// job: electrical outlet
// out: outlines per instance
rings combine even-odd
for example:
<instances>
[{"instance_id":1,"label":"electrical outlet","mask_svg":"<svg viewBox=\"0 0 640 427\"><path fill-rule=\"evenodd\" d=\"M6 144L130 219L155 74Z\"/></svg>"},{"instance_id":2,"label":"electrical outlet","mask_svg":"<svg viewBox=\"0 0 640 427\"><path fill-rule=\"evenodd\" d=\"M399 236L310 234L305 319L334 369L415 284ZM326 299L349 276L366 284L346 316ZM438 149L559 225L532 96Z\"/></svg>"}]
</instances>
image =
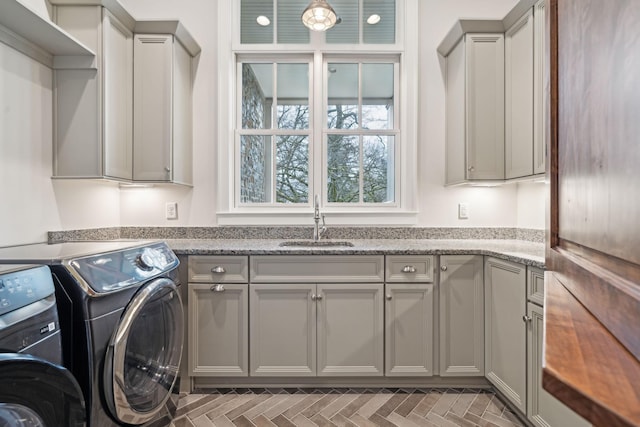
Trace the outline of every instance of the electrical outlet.
<instances>
[{"instance_id":1,"label":"electrical outlet","mask_svg":"<svg viewBox=\"0 0 640 427\"><path fill-rule=\"evenodd\" d=\"M177 211L177 202L167 202L166 205L166 209L165 211L166 215L166 219L177 219L178 216Z\"/></svg>"},{"instance_id":2,"label":"electrical outlet","mask_svg":"<svg viewBox=\"0 0 640 427\"><path fill-rule=\"evenodd\" d=\"M468 203L459 203L458 206L458 218L461 219L468 219L469 217L469 208Z\"/></svg>"}]
</instances>

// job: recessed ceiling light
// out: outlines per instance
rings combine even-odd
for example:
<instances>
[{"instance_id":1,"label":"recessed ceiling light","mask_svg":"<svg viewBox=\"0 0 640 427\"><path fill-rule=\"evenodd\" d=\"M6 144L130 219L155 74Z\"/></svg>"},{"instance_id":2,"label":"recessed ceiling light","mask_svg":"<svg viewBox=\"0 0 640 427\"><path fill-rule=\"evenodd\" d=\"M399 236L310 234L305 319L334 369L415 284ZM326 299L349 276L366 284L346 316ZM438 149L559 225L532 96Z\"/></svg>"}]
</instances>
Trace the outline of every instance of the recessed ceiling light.
<instances>
[{"instance_id":1,"label":"recessed ceiling light","mask_svg":"<svg viewBox=\"0 0 640 427\"><path fill-rule=\"evenodd\" d=\"M367 19L367 23L373 25L378 23L381 19L380 15L376 14L371 14Z\"/></svg>"},{"instance_id":2,"label":"recessed ceiling light","mask_svg":"<svg viewBox=\"0 0 640 427\"><path fill-rule=\"evenodd\" d=\"M271 23L270 22L269 18L263 15L261 15L256 18L256 22L260 25L263 26L267 26Z\"/></svg>"}]
</instances>

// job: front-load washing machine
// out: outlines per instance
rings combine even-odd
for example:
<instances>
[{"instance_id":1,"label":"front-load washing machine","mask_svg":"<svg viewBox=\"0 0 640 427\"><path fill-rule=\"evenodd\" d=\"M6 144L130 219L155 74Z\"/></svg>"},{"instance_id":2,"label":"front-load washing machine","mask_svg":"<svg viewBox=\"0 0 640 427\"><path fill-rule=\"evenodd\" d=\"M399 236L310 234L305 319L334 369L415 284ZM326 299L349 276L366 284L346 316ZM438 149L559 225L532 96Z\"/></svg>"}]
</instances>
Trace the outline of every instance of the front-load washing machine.
<instances>
[{"instance_id":1,"label":"front-load washing machine","mask_svg":"<svg viewBox=\"0 0 640 427\"><path fill-rule=\"evenodd\" d=\"M54 286L49 268L45 266L9 265L0 265L0 426L23 427L77 427L84 426L86 415L82 391L71 373L62 366L62 349Z\"/></svg>"},{"instance_id":2,"label":"front-load washing machine","mask_svg":"<svg viewBox=\"0 0 640 427\"><path fill-rule=\"evenodd\" d=\"M87 405L87 424L91 427L130 425L168 425L175 410L176 386L182 351L184 329L183 308L178 289L177 276L178 259L164 242L146 242L116 241L112 242L75 242L46 245L32 245L0 249L0 262L20 260L49 265L54 279L63 335L64 363L79 381Z\"/></svg>"}]
</instances>

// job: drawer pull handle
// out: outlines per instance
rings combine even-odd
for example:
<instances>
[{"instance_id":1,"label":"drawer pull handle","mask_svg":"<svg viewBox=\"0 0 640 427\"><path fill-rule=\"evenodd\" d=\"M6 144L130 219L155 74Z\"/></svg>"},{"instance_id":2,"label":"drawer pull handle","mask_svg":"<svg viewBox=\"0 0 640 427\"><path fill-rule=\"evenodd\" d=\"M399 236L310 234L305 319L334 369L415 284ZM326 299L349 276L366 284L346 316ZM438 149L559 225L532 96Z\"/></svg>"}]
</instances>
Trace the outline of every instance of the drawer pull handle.
<instances>
[{"instance_id":1,"label":"drawer pull handle","mask_svg":"<svg viewBox=\"0 0 640 427\"><path fill-rule=\"evenodd\" d=\"M224 292L225 290L223 284L215 284L210 287L210 290L214 292Z\"/></svg>"},{"instance_id":2,"label":"drawer pull handle","mask_svg":"<svg viewBox=\"0 0 640 427\"><path fill-rule=\"evenodd\" d=\"M404 273L414 273L417 271L415 267L411 265L407 265L403 267L401 271Z\"/></svg>"},{"instance_id":3,"label":"drawer pull handle","mask_svg":"<svg viewBox=\"0 0 640 427\"><path fill-rule=\"evenodd\" d=\"M217 273L218 274L222 273L226 273L226 270L221 266L216 266L211 269L212 274L213 273Z\"/></svg>"}]
</instances>

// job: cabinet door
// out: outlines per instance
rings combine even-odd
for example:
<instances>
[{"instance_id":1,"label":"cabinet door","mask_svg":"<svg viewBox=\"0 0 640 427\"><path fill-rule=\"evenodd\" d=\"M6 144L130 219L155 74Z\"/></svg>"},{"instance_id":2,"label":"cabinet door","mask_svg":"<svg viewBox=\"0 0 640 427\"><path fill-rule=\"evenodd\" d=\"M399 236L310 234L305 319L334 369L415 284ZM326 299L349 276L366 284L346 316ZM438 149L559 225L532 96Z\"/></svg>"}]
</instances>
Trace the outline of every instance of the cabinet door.
<instances>
[{"instance_id":1,"label":"cabinet door","mask_svg":"<svg viewBox=\"0 0 640 427\"><path fill-rule=\"evenodd\" d=\"M533 123L534 93L534 54L533 50L534 28L532 8L505 33L505 175L507 179L533 175L533 145L534 133Z\"/></svg>"},{"instance_id":2,"label":"cabinet door","mask_svg":"<svg viewBox=\"0 0 640 427\"><path fill-rule=\"evenodd\" d=\"M465 34L466 50L466 129L467 179L478 180L504 179L504 34Z\"/></svg>"},{"instance_id":3,"label":"cabinet door","mask_svg":"<svg viewBox=\"0 0 640 427\"><path fill-rule=\"evenodd\" d=\"M487 379L510 400L517 408L526 414L526 329L524 319L526 312L526 271L525 266L515 263L488 257L485 261L485 370Z\"/></svg>"},{"instance_id":4,"label":"cabinet door","mask_svg":"<svg viewBox=\"0 0 640 427\"><path fill-rule=\"evenodd\" d=\"M466 79L465 43L462 39L447 56L446 61L446 156L446 184L456 184L464 182L467 176L466 156L465 152L466 142L466 101L465 97Z\"/></svg>"},{"instance_id":5,"label":"cabinet door","mask_svg":"<svg viewBox=\"0 0 640 427\"><path fill-rule=\"evenodd\" d=\"M316 286L312 284L250 284L250 372L252 376L313 376L316 372L316 309L315 294Z\"/></svg>"},{"instance_id":6,"label":"cabinet door","mask_svg":"<svg viewBox=\"0 0 640 427\"><path fill-rule=\"evenodd\" d=\"M179 43L174 43L173 90L173 123L172 146L172 178L173 182L189 185L193 183L192 174L192 80L192 58L188 51Z\"/></svg>"},{"instance_id":7,"label":"cabinet door","mask_svg":"<svg viewBox=\"0 0 640 427\"><path fill-rule=\"evenodd\" d=\"M171 144L173 124L172 114L173 52L173 37L169 35L160 35L156 34L148 35L136 34L134 45L134 135L133 139L134 153L134 169L133 176L134 180L151 181L170 181L172 176Z\"/></svg>"},{"instance_id":8,"label":"cabinet door","mask_svg":"<svg viewBox=\"0 0 640 427\"><path fill-rule=\"evenodd\" d=\"M385 284L385 316L386 320L385 337L385 376L433 376L433 284L397 284Z\"/></svg>"},{"instance_id":9,"label":"cabinet door","mask_svg":"<svg viewBox=\"0 0 640 427\"><path fill-rule=\"evenodd\" d=\"M318 376L381 376L383 372L383 284L319 284L317 297L318 315Z\"/></svg>"},{"instance_id":10,"label":"cabinet door","mask_svg":"<svg viewBox=\"0 0 640 427\"><path fill-rule=\"evenodd\" d=\"M448 255L440 257L441 270L440 275L439 297L440 335L439 343L440 353L440 376L484 376L484 297L483 257L470 255Z\"/></svg>"},{"instance_id":11,"label":"cabinet door","mask_svg":"<svg viewBox=\"0 0 640 427\"><path fill-rule=\"evenodd\" d=\"M132 163L133 150L132 145L132 111L133 93L132 80L133 58L133 34L103 7L103 56L102 60L104 84L102 94L104 98L103 125L104 149L104 175L111 177L123 179L131 179L133 170Z\"/></svg>"},{"instance_id":12,"label":"cabinet door","mask_svg":"<svg viewBox=\"0 0 640 427\"><path fill-rule=\"evenodd\" d=\"M586 427L591 425L560 402L542 388L543 333L543 308L529 302L528 307L528 328L527 332L528 346L528 391L527 414L528 418L536 427Z\"/></svg>"},{"instance_id":13,"label":"cabinet door","mask_svg":"<svg viewBox=\"0 0 640 427\"><path fill-rule=\"evenodd\" d=\"M211 284L200 284L188 283L189 346L189 374L193 376L248 376L248 284L226 284L215 287Z\"/></svg>"},{"instance_id":14,"label":"cabinet door","mask_svg":"<svg viewBox=\"0 0 640 427\"><path fill-rule=\"evenodd\" d=\"M546 127L545 114L545 110L547 89L544 82L545 58L545 36L546 32L545 23L545 0L539 0L534 7L534 96L534 112L533 145L534 174L540 174L545 173L546 157L545 131Z\"/></svg>"}]
</instances>

